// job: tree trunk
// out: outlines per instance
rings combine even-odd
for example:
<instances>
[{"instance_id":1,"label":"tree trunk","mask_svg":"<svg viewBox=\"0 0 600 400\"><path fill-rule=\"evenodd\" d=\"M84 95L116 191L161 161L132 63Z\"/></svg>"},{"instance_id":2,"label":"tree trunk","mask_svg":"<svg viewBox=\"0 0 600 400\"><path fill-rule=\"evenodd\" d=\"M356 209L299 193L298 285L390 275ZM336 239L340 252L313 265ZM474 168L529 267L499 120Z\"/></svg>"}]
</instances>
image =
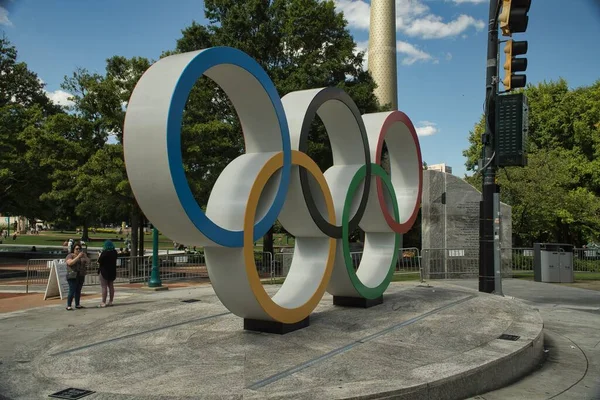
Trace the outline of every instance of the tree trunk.
<instances>
[{"instance_id":1,"label":"tree trunk","mask_svg":"<svg viewBox=\"0 0 600 400\"><path fill-rule=\"evenodd\" d=\"M89 227L87 221L84 221L83 224L82 236L81 240L82 240L87 243L88 241L89 243Z\"/></svg>"},{"instance_id":2,"label":"tree trunk","mask_svg":"<svg viewBox=\"0 0 600 400\"><path fill-rule=\"evenodd\" d=\"M272 226L263 238L263 252L268 252L272 254L274 254L274 229Z\"/></svg>"},{"instance_id":3,"label":"tree trunk","mask_svg":"<svg viewBox=\"0 0 600 400\"><path fill-rule=\"evenodd\" d=\"M131 257L137 257L138 253L138 240L139 212L138 208L136 204L132 212L131 217Z\"/></svg>"},{"instance_id":4,"label":"tree trunk","mask_svg":"<svg viewBox=\"0 0 600 400\"><path fill-rule=\"evenodd\" d=\"M27 222L25 218L26 217L19 217L18 220L18 232L21 234L25 234L27 233L26 222Z\"/></svg>"},{"instance_id":5,"label":"tree trunk","mask_svg":"<svg viewBox=\"0 0 600 400\"><path fill-rule=\"evenodd\" d=\"M139 248L138 253L140 256L144 256L145 252L145 241L144 228L146 217L142 214L140 214L139 235Z\"/></svg>"},{"instance_id":6,"label":"tree trunk","mask_svg":"<svg viewBox=\"0 0 600 400\"><path fill-rule=\"evenodd\" d=\"M37 227L36 219L34 218L28 218L29 228L30 232L33 229L35 231Z\"/></svg>"}]
</instances>

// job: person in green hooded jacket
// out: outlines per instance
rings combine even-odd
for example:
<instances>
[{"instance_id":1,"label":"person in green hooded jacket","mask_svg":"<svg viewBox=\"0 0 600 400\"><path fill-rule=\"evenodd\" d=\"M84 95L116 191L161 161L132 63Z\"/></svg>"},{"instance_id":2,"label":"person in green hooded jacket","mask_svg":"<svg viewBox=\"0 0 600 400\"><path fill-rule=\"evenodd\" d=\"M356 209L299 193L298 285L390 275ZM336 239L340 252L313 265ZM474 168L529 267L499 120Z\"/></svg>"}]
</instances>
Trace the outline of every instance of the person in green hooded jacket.
<instances>
[{"instance_id":1,"label":"person in green hooded jacket","mask_svg":"<svg viewBox=\"0 0 600 400\"><path fill-rule=\"evenodd\" d=\"M112 306L114 298L114 281L116 278L116 264L118 255L113 243L109 240L106 240L103 245L103 249L98 259L98 263L99 267L98 271L102 290L102 302L99 307ZM107 304L107 292L109 292L109 301Z\"/></svg>"}]
</instances>

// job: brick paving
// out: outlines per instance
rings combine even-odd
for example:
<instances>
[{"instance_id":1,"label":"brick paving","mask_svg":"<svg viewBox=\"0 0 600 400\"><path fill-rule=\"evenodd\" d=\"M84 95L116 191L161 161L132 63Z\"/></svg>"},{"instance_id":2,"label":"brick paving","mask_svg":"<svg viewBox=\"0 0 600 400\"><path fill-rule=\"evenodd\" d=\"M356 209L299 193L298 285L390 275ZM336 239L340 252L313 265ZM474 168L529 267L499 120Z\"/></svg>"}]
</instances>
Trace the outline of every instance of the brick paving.
<instances>
[{"instance_id":1,"label":"brick paving","mask_svg":"<svg viewBox=\"0 0 600 400\"><path fill-rule=\"evenodd\" d=\"M62 300L59 297L46 300L44 300L44 293L31 293L27 294L23 293L0 293L0 314L5 313L24 310L32 308L61 304L66 304L66 299ZM84 301L101 297L99 293L82 293L82 297L81 299L82 305L86 305Z\"/></svg>"},{"instance_id":2,"label":"brick paving","mask_svg":"<svg viewBox=\"0 0 600 400\"><path fill-rule=\"evenodd\" d=\"M66 298L62 300L58 297L44 300L44 293L22 293L0 292L0 314L16 311L20 311L33 308L61 304L66 304ZM207 279L190 282L175 282L162 285L171 288L179 288L203 286L210 285L210 281ZM99 292L100 288L99 286L88 287L90 286L84 286L82 296L82 305L85 305L85 300L97 299L101 297ZM120 284L114 286L117 292L121 289L133 290L138 289L142 289L145 285L141 283L134 283L130 284ZM1 282L4 285L8 282Z\"/></svg>"}]
</instances>

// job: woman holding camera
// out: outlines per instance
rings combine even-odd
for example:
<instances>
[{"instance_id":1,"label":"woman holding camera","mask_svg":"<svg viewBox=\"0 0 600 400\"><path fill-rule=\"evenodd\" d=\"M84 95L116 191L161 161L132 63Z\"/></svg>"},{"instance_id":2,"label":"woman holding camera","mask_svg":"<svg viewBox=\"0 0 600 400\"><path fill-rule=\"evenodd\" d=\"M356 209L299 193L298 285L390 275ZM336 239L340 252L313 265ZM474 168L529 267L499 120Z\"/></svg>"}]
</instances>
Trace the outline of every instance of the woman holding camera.
<instances>
[{"instance_id":1,"label":"woman holding camera","mask_svg":"<svg viewBox=\"0 0 600 400\"><path fill-rule=\"evenodd\" d=\"M65 259L67 266L67 281L69 285L69 291L66 310L73 310L72 305L73 298L75 298L75 308L79 309L84 308L80 303L81 291L84 283L85 277L90 260L82 249L82 245L80 243L76 243L73 247L74 248L73 253L69 253Z\"/></svg>"}]
</instances>

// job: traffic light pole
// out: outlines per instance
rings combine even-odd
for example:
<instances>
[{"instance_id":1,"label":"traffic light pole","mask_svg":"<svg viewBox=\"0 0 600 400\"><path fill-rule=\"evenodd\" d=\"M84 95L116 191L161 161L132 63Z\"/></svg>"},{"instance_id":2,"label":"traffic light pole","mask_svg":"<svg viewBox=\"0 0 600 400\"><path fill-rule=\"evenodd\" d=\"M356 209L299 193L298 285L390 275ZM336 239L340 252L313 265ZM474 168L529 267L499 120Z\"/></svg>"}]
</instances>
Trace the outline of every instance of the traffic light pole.
<instances>
[{"instance_id":1,"label":"traffic light pole","mask_svg":"<svg viewBox=\"0 0 600 400\"><path fill-rule=\"evenodd\" d=\"M483 145L483 175L482 200L480 204L480 220L479 277L479 292L491 293L495 291L494 248L494 194L496 190L496 168L494 163L495 109L498 79L498 21L499 0L490 0L489 13L486 82L485 113L485 132L482 139Z\"/></svg>"}]
</instances>

